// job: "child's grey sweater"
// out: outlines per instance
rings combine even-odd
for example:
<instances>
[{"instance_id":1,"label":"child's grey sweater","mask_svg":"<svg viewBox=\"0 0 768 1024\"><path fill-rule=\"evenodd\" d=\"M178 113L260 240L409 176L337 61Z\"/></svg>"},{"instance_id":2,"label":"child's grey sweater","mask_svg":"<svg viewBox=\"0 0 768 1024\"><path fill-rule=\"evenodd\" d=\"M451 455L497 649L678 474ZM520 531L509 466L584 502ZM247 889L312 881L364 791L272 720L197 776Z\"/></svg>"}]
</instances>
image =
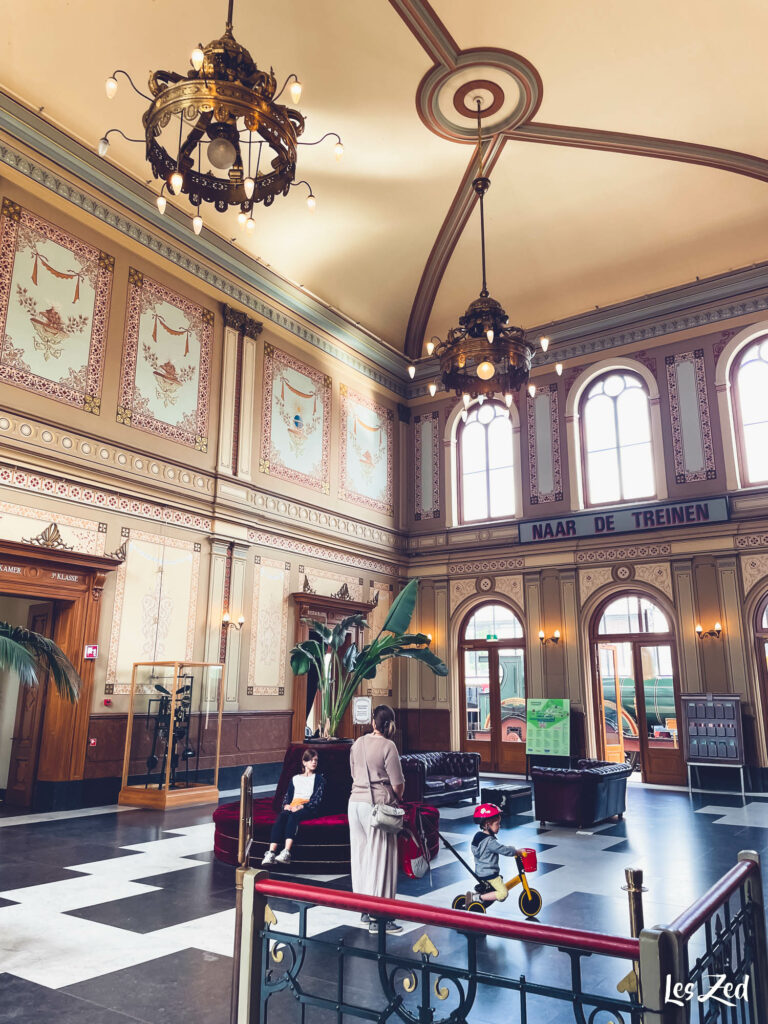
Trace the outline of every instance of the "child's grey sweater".
<instances>
[{"instance_id":1,"label":"child's grey sweater","mask_svg":"<svg viewBox=\"0 0 768 1024\"><path fill-rule=\"evenodd\" d=\"M498 841L495 835L479 830L471 840L471 848L475 861L475 871L478 876L484 879L496 878L500 873L499 866L499 856L514 856L518 850L513 846L503 844Z\"/></svg>"}]
</instances>

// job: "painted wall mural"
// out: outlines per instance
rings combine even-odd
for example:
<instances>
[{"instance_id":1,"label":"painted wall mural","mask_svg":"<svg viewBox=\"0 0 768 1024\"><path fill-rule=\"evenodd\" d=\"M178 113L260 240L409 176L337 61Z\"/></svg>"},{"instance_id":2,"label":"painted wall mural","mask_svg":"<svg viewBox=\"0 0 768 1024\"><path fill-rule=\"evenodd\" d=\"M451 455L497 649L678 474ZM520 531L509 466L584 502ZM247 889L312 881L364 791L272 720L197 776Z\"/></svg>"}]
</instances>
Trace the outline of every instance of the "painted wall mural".
<instances>
[{"instance_id":1,"label":"painted wall mural","mask_svg":"<svg viewBox=\"0 0 768 1024\"><path fill-rule=\"evenodd\" d=\"M266 343L264 353L264 397L261 452L259 468L261 472L329 493L329 447L331 396L331 378Z\"/></svg>"},{"instance_id":2,"label":"painted wall mural","mask_svg":"<svg viewBox=\"0 0 768 1024\"><path fill-rule=\"evenodd\" d=\"M129 274L129 287L119 403L117 421L192 447L201 452L207 452L208 399L214 316L212 312L175 293L131 268Z\"/></svg>"},{"instance_id":3,"label":"painted wall mural","mask_svg":"<svg viewBox=\"0 0 768 1024\"><path fill-rule=\"evenodd\" d=\"M715 479L716 473L710 420L703 348L665 358L669 396L675 470L675 480L678 484Z\"/></svg>"},{"instance_id":4,"label":"painted wall mural","mask_svg":"<svg viewBox=\"0 0 768 1024\"><path fill-rule=\"evenodd\" d=\"M417 521L427 518L440 518L440 460L439 415L437 411L424 415L415 415L413 419L414 429L415 462L414 469L415 478L414 517Z\"/></svg>"},{"instance_id":5,"label":"painted wall mural","mask_svg":"<svg viewBox=\"0 0 768 1024\"><path fill-rule=\"evenodd\" d=\"M340 386L341 402L340 473L339 497L387 515L393 515L393 414L391 410L353 391L343 384Z\"/></svg>"},{"instance_id":6,"label":"painted wall mural","mask_svg":"<svg viewBox=\"0 0 768 1024\"><path fill-rule=\"evenodd\" d=\"M252 612L254 627L250 632L250 640L247 689L247 696L282 696L285 691L285 678L288 671L288 656L287 639L289 608L290 563L279 560L255 556L252 602Z\"/></svg>"},{"instance_id":7,"label":"painted wall mural","mask_svg":"<svg viewBox=\"0 0 768 1024\"><path fill-rule=\"evenodd\" d=\"M0 380L97 415L100 409L105 343L115 259L4 198L0 215Z\"/></svg>"},{"instance_id":8,"label":"painted wall mural","mask_svg":"<svg viewBox=\"0 0 768 1024\"><path fill-rule=\"evenodd\" d=\"M118 570L110 641L105 693L129 694L133 662L143 661L193 659L200 560L200 544L131 529L128 540L126 559Z\"/></svg>"},{"instance_id":9,"label":"painted wall mural","mask_svg":"<svg viewBox=\"0 0 768 1024\"><path fill-rule=\"evenodd\" d=\"M539 389L534 398L527 397L527 418L530 501L532 505L550 502L557 502L563 500L558 389L557 383L552 383L547 387Z\"/></svg>"}]
</instances>

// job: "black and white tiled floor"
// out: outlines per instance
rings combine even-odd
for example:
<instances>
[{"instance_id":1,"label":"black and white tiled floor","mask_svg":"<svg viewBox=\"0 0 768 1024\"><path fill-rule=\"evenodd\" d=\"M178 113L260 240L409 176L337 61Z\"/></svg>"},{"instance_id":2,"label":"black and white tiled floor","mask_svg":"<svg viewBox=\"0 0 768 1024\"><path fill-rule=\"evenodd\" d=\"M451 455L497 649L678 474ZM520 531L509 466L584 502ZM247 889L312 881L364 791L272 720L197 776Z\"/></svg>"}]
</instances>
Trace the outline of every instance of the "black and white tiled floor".
<instances>
[{"instance_id":1,"label":"black and white tiled floor","mask_svg":"<svg viewBox=\"0 0 768 1024\"><path fill-rule=\"evenodd\" d=\"M83 812L0 818L0 1021L18 1024L136 1024L227 1024L234 917L234 871L213 861L210 808L179 810L162 814L136 809L104 808ZM541 922L628 935L624 867L639 867L645 870L647 924L667 923L731 867L740 849L754 849L768 859L768 797L749 797L747 804L728 796L657 790L631 785L626 818L585 832L553 827L541 830L530 814L516 816L502 830L501 840L538 849L539 870L533 881L544 897ZM446 907L471 881L449 851L442 849L429 877L416 881L400 877L398 896ZM547 969L555 952L488 940L486 968L511 975ZM315 908L310 913L310 934L362 944L376 942L352 914ZM441 809L441 829L466 858L472 832L470 805ZM270 901L282 930L295 931L298 915L295 903ZM469 1020L499 1019L491 997ZM516 898L493 910L494 914L519 920ZM301 880L347 889L349 876ZM613 973L596 973L593 981L606 992L616 984ZM461 937L444 933L434 940L443 953ZM409 952L417 925L406 925L402 952ZM562 1019L548 1012L538 1024Z\"/></svg>"}]
</instances>

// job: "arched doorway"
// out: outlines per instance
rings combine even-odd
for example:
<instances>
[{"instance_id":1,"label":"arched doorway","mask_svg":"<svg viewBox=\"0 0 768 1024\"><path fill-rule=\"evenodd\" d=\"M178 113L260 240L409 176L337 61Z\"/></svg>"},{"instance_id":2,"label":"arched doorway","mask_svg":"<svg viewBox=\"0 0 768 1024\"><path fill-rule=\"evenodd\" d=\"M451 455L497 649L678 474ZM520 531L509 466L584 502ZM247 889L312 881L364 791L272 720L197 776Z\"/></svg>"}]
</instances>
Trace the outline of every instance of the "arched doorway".
<instances>
[{"instance_id":1,"label":"arched doorway","mask_svg":"<svg viewBox=\"0 0 768 1024\"><path fill-rule=\"evenodd\" d=\"M459 652L462 749L480 753L482 770L518 773L525 772L525 643L523 626L517 615L507 606L497 603L487 603L473 609L463 621L459 636Z\"/></svg>"},{"instance_id":2,"label":"arched doorway","mask_svg":"<svg viewBox=\"0 0 768 1024\"><path fill-rule=\"evenodd\" d=\"M758 602L755 613L754 625L757 659L761 692L764 706L768 692L768 592Z\"/></svg>"},{"instance_id":3,"label":"arched doorway","mask_svg":"<svg viewBox=\"0 0 768 1024\"><path fill-rule=\"evenodd\" d=\"M593 673L598 755L605 760L632 762L639 769L645 782L663 784L683 784L685 774L678 733L679 711L679 693L673 628L667 614L647 596L633 592L610 596L597 610L592 620L590 639Z\"/></svg>"}]
</instances>

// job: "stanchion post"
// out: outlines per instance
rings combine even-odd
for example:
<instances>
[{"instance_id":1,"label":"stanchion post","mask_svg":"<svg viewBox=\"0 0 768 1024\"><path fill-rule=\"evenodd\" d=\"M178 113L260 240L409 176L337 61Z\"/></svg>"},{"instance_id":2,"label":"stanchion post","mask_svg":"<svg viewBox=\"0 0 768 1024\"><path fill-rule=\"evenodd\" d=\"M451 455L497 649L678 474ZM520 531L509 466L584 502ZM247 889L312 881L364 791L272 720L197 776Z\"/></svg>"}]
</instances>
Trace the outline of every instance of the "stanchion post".
<instances>
[{"instance_id":1,"label":"stanchion post","mask_svg":"<svg viewBox=\"0 0 768 1024\"><path fill-rule=\"evenodd\" d=\"M241 956L241 941L243 910L243 888L245 875L250 855L253 816L252 811L253 796L252 785L252 769L250 765L242 774L240 784L240 798L238 840L238 864L235 881L236 897L232 984L230 1012L230 1024L238 1024L239 979Z\"/></svg>"},{"instance_id":2,"label":"stanchion post","mask_svg":"<svg viewBox=\"0 0 768 1024\"><path fill-rule=\"evenodd\" d=\"M759 856L756 851L741 851L738 855L738 861L753 861L758 868L748 878L748 895L754 906L752 926L755 943L755 958L752 976L753 994L749 995L755 1004L755 1020L768 1021L768 948L766 940L764 897Z\"/></svg>"}]
</instances>

